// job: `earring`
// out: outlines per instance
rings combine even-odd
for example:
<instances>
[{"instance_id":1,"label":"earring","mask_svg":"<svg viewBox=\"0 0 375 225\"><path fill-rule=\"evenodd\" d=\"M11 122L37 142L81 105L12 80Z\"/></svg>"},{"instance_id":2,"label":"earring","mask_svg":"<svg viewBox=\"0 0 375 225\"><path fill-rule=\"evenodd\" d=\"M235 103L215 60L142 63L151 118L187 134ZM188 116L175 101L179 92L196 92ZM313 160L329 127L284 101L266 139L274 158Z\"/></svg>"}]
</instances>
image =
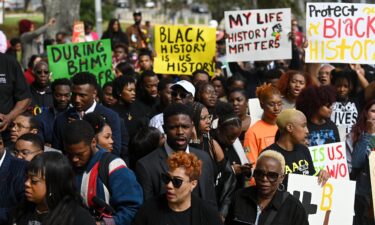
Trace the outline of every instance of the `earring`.
<instances>
[{"instance_id":1,"label":"earring","mask_svg":"<svg viewBox=\"0 0 375 225\"><path fill-rule=\"evenodd\" d=\"M283 183L280 183L277 189L280 191L284 191L285 189L285 187Z\"/></svg>"}]
</instances>

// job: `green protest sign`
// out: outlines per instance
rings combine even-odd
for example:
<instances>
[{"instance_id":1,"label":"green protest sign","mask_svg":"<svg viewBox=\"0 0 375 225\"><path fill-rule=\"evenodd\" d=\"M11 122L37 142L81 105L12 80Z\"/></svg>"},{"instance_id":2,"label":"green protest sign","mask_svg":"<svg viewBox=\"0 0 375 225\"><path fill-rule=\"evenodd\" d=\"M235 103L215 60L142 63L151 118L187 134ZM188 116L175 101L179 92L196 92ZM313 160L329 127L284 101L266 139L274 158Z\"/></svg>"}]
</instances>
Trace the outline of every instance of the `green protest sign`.
<instances>
[{"instance_id":1,"label":"green protest sign","mask_svg":"<svg viewBox=\"0 0 375 225\"><path fill-rule=\"evenodd\" d=\"M111 43L109 39L90 42L75 43L47 46L49 69L52 73L53 79L64 78L70 78L76 73L85 71L93 73L97 78L98 83L102 86L107 82L113 80L112 65L112 58Z\"/></svg>"}]
</instances>

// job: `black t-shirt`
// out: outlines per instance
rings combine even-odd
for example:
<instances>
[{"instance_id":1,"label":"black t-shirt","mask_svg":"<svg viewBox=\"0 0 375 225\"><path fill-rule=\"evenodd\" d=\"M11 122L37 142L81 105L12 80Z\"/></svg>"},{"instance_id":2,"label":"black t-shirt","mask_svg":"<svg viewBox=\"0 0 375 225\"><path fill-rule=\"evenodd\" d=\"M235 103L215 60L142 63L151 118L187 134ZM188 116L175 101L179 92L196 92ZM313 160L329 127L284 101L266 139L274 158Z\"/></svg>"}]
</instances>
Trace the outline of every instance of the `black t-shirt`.
<instances>
[{"instance_id":1,"label":"black t-shirt","mask_svg":"<svg viewBox=\"0 0 375 225\"><path fill-rule=\"evenodd\" d=\"M309 139L309 146L314 146L328 144L333 143L340 142L340 137L339 135L337 126L329 119L327 119L325 123L321 125L317 125L310 122L306 123L309 131L308 141Z\"/></svg>"},{"instance_id":2,"label":"black t-shirt","mask_svg":"<svg viewBox=\"0 0 375 225\"><path fill-rule=\"evenodd\" d=\"M278 145L275 143L266 148L265 150L274 150L280 153L284 156L285 160L285 173L286 175L291 173L295 174L310 175L312 176L316 173L312 159L309 150L305 145L299 144L295 145L293 151L288 151L282 148ZM283 184L287 187L288 177L287 175L284 179Z\"/></svg>"},{"instance_id":3,"label":"black t-shirt","mask_svg":"<svg viewBox=\"0 0 375 225\"><path fill-rule=\"evenodd\" d=\"M12 110L15 105L17 101L20 101L31 97L30 91L21 68L18 62L12 57L6 55L0 52L0 113L4 114L8 114Z\"/></svg>"},{"instance_id":4,"label":"black t-shirt","mask_svg":"<svg viewBox=\"0 0 375 225\"><path fill-rule=\"evenodd\" d=\"M166 213L165 217L166 225L191 225L191 207L188 209L184 211L180 212L176 212L172 210L168 207L167 213Z\"/></svg>"}]
</instances>

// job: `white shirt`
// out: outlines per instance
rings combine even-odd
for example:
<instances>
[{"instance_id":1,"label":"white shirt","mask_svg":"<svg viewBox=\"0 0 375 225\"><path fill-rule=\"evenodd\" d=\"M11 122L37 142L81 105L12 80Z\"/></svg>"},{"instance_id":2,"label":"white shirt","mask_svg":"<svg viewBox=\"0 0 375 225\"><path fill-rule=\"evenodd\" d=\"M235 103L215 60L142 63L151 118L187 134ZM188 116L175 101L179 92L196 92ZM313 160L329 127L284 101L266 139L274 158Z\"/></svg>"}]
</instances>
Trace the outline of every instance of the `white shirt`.
<instances>
[{"instance_id":1,"label":"white shirt","mask_svg":"<svg viewBox=\"0 0 375 225\"><path fill-rule=\"evenodd\" d=\"M164 130L163 128L164 122L163 117L163 113L159 113L161 114L158 114L153 117L152 118L149 123L149 124L150 127L154 127L158 129L162 134L164 134Z\"/></svg>"},{"instance_id":2,"label":"white shirt","mask_svg":"<svg viewBox=\"0 0 375 225\"><path fill-rule=\"evenodd\" d=\"M84 113L85 116L86 114L94 112L95 108L97 104L95 100L91 107L87 109ZM79 115L82 116L81 112L79 112Z\"/></svg>"},{"instance_id":3,"label":"white shirt","mask_svg":"<svg viewBox=\"0 0 375 225\"><path fill-rule=\"evenodd\" d=\"M170 156L175 152L168 144L166 141L164 145L167 155ZM190 153L189 149L189 145L187 145L187 147L185 151L186 153Z\"/></svg>"}]
</instances>

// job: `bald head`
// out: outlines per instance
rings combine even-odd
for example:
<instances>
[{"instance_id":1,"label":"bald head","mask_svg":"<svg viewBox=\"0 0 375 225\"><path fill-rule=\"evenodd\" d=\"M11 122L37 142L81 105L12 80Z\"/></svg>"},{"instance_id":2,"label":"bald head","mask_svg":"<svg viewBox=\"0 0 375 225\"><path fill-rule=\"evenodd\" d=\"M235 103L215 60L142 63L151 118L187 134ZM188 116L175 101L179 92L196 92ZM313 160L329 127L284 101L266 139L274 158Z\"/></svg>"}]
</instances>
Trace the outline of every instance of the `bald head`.
<instances>
[{"instance_id":1,"label":"bald head","mask_svg":"<svg viewBox=\"0 0 375 225\"><path fill-rule=\"evenodd\" d=\"M283 133L288 124L294 124L299 122L302 120L306 120L306 118L304 114L301 111L293 109L287 109L285 110L284 110L278 115L276 123L281 133Z\"/></svg>"}]
</instances>

